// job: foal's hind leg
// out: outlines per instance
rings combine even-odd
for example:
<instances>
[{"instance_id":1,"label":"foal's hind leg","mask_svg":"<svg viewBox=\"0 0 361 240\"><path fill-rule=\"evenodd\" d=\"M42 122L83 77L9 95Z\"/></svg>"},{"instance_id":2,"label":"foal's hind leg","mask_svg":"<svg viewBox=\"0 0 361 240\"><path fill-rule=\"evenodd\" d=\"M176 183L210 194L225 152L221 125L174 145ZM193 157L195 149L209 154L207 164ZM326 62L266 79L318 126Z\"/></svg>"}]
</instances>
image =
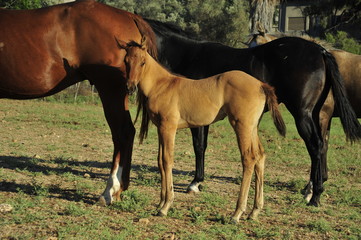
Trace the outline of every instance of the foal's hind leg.
<instances>
[{"instance_id":1,"label":"foal's hind leg","mask_svg":"<svg viewBox=\"0 0 361 240\"><path fill-rule=\"evenodd\" d=\"M263 191L264 173L265 160L266 156L265 156L263 148L260 142L259 143L259 147L260 151L259 152L260 156L259 161L256 162L255 169L255 194L253 210L249 216L250 219L257 219L258 216L263 207L264 203Z\"/></svg>"},{"instance_id":2,"label":"foal's hind leg","mask_svg":"<svg viewBox=\"0 0 361 240\"><path fill-rule=\"evenodd\" d=\"M236 209L232 217L234 222L238 222L242 214L246 211L248 195L251 182L252 176L254 169L256 169L256 187L255 194L254 207L250 216L249 217L253 219L257 218L258 215L263 206L263 185L264 163L265 157L263 152L263 148L259 141L257 133L257 121L253 124L247 125L247 123L238 121L234 121L230 119L230 122L236 132L238 145L241 153L242 164L243 168L243 175L238 199Z\"/></svg>"}]
</instances>

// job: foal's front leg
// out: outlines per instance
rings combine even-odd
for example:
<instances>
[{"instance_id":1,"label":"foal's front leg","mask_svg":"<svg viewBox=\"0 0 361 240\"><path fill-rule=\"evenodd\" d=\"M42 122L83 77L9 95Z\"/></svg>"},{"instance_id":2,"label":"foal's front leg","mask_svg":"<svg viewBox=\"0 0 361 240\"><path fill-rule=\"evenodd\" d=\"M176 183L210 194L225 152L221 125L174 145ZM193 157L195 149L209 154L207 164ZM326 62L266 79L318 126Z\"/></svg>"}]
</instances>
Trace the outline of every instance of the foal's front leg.
<instances>
[{"instance_id":1,"label":"foal's front leg","mask_svg":"<svg viewBox=\"0 0 361 240\"><path fill-rule=\"evenodd\" d=\"M159 207L160 209L158 215L161 216L167 216L168 211L172 204L174 199L174 195L172 174L172 170L174 163L174 146L176 130L176 126L169 124L162 124L158 129L159 144L158 165L160 169L161 177L161 199Z\"/></svg>"}]
</instances>

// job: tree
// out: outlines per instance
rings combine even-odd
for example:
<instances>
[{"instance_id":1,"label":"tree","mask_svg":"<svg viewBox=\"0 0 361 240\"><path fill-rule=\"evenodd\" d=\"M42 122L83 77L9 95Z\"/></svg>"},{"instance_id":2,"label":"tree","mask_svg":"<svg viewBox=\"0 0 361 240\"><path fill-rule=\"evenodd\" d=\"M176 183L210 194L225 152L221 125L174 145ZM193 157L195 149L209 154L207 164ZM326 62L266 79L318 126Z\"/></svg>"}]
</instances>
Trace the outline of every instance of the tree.
<instances>
[{"instance_id":1,"label":"tree","mask_svg":"<svg viewBox=\"0 0 361 240\"><path fill-rule=\"evenodd\" d=\"M8 8L13 9L33 9L42 7L46 5L46 2L42 0L0 0L0 7Z\"/></svg>"},{"instance_id":2,"label":"tree","mask_svg":"<svg viewBox=\"0 0 361 240\"><path fill-rule=\"evenodd\" d=\"M248 35L248 6L246 1L234 0L153 0L143 1L145 0L101 0L105 3L131 12L134 12L144 17L174 24L191 33L194 37L199 39L219 42L236 47L241 45L246 35Z\"/></svg>"},{"instance_id":3,"label":"tree","mask_svg":"<svg viewBox=\"0 0 361 240\"><path fill-rule=\"evenodd\" d=\"M361 0L314 0L310 2L310 6L305 9L304 13L308 16L314 17L318 17L323 26L326 33L333 30L337 30L337 28L343 25L351 23L360 20L361 16Z\"/></svg>"},{"instance_id":4,"label":"tree","mask_svg":"<svg viewBox=\"0 0 361 240\"><path fill-rule=\"evenodd\" d=\"M250 32L252 33L256 33L258 32L260 27L266 32L272 32L273 19L275 10L275 7L282 1L280 0L250 0Z\"/></svg>"}]
</instances>

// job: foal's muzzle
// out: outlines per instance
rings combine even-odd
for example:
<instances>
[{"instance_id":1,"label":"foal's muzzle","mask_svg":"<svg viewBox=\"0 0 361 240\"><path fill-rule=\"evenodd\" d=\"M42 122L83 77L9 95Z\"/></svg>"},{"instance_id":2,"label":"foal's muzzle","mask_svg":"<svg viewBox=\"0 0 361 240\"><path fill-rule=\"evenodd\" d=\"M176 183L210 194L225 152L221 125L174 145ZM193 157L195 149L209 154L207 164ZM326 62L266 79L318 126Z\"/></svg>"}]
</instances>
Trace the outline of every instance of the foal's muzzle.
<instances>
[{"instance_id":1,"label":"foal's muzzle","mask_svg":"<svg viewBox=\"0 0 361 240\"><path fill-rule=\"evenodd\" d=\"M128 94L131 95L137 90L137 86L132 84L131 85L127 84L127 86Z\"/></svg>"}]
</instances>

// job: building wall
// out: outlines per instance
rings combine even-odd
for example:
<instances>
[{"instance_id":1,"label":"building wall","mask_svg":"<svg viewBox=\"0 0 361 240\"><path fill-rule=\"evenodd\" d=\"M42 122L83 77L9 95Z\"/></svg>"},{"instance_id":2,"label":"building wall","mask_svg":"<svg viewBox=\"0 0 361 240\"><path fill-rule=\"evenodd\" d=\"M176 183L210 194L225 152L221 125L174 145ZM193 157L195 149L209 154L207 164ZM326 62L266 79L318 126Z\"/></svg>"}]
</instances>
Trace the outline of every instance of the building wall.
<instances>
[{"instance_id":1,"label":"building wall","mask_svg":"<svg viewBox=\"0 0 361 240\"><path fill-rule=\"evenodd\" d=\"M300 1L301 2L287 2L282 4L280 8L280 13L279 30L282 32L288 33L293 32L304 32L308 30L310 26L310 22L309 17L304 17L303 12L302 12L307 5L304 2Z\"/></svg>"}]
</instances>

